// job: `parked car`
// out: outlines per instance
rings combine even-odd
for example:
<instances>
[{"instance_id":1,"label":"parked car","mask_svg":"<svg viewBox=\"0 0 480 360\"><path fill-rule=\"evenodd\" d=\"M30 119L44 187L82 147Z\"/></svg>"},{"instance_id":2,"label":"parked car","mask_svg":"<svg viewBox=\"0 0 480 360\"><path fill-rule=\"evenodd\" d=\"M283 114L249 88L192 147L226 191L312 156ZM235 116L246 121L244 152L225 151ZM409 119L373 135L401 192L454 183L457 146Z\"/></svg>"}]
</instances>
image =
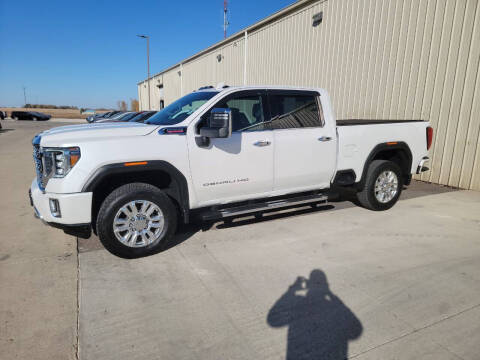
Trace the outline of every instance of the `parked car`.
<instances>
[{"instance_id":1,"label":"parked car","mask_svg":"<svg viewBox=\"0 0 480 360\"><path fill-rule=\"evenodd\" d=\"M103 124L96 126L59 127L39 133L33 141L36 176L30 187L31 202L38 217L53 226L80 237L88 237L93 228L108 251L123 257L136 257L150 254L163 248L179 226L188 223L193 216L208 221L291 206L318 204L336 198L345 190L355 193L359 205L371 210L387 210L396 203L404 187L409 185L412 175L427 170L428 152L432 143L433 131L428 122L420 121L364 120L336 120L329 95L325 90L315 88L231 87L197 91L184 96L153 116L144 123Z\"/></svg>"},{"instance_id":2,"label":"parked car","mask_svg":"<svg viewBox=\"0 0 480 360\"><path fill-rule=\"evenodd\" d=\"M120 111L109 111L111 112L106 112L101 114L97 114L90 116L86 118L86 121L90 123L94 122L100 119L106 119L118 114L122 112Z\"/></svg>"},{"instance_id":3,"label":"parked car","mask_svg":"<svg viewBox=\"0 0 480 360\"><path fill-rule=\"evenodd\" d=\"M119 111L114 114L110 116L107 116L103 118L98 118L93 121L95 123L99 121L102 121L110 119L116 119L124 115L127 112Z\"/></svg>"},{"instance_id":4,"label":"parked car","mask_svg":"<svg viewBox=\"0 0 480 360\"><path fill-rule=\"evenodd\" d=\"M0 119L3 120L7 117L7 113L4 111L0 111Z\"/></svg>"},{"instance_id":5,"label":"parked car","mask_svg":"<svg viewBox=\"0 0 480 360\"><path fill-rule=\"evenodd\" d=\"M51 115L46 114L34 111L12 111L11 116L12 119L17 120L31 120L35 121L40 120L49 120L51 117Z\"/></svg>"},{"instance_id":6,"label":"parked car","mask_svg":"<svg viewBox=\"0 0 480 360\"><path fill-rule=\"evenodd\" d=\"M139 113L136 116L129 120L129 122L144 122L150 118L152 116L158 112L155 111L144 111Z\"/></svg>"},{"instance_id":7,"label":"parked car","mask_svg":"<svg viewBox=\"0 0 480 360\"><path fill-rule=\"evenodd\" d=\"M110 118L104 119L100 119L94 122L96 123L115 122L126 122L128 121L137 115L138 115L138 112L126 112L119 114Z\"/></svg>"}]
</instances>

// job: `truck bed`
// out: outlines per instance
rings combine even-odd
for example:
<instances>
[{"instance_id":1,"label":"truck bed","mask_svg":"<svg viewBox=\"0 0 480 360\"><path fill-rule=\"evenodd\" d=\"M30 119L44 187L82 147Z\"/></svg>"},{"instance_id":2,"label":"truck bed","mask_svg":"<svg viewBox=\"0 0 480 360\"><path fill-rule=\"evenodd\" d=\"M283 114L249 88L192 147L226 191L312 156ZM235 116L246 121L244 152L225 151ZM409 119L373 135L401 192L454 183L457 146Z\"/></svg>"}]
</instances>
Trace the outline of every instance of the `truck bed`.
<instances>
[{"instance_id":1,"label":"truck bed","mask_svg":"<svg viewBox=\"0 0 480 360\"><path fill-rule=\"evenodd\" d=\"M358 180L360 179L364 170L364 164L371 152L377 145L391 143L391 144L404 143L410 149L412 156L412 165L411 172L414 173L421 159L426 154L426 128L429 123L425 121L417 120L393 120L354 119L350 120L337 120L338 146L337 170L354 170Z\"/></svg>"},{"instance_id":2,"label":"truck bed","mask_svg":"<svg viewBox=\"0 0 480 360\"><path fill-rule=\"evenodd\" d=\"M425 122L422 120L393 120L371 119L342 119L336 121L337 126L347 126L364 125L381 124L402 123L421 122Z\"/></svg>"}]
</instances>

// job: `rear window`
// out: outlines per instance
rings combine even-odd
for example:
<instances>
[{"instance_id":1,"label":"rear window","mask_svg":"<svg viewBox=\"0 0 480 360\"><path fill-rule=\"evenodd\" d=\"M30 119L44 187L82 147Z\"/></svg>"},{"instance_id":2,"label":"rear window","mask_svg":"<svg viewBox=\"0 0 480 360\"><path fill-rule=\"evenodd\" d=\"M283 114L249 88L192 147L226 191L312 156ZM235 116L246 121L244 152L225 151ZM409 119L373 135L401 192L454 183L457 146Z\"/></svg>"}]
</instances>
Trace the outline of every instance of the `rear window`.
<instances>
[{"instance_id":1,"label":"rear window","mask_svg":"<svg viewBox=\"0 0 480 360\"><path fill-rule=\"evenodd\" d=\"M318 107L317 98L314 94L287 94L275 93L270 95L271 105L272 119L268 126L271 129L289 129L294 128L317 127L323 126L321 115L321 112Z\"/></svg>"}]
</instances>

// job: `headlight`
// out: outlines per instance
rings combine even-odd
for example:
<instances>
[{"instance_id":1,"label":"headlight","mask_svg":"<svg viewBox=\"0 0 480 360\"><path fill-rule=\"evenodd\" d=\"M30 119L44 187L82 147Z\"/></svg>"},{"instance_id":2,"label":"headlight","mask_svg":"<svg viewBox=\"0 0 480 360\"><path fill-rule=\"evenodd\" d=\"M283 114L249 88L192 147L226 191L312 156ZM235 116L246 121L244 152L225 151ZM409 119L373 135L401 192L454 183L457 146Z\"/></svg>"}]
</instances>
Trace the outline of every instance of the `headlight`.
<instances>
[{"instance_id":1,"label":"headlight","mask_svg":"<svg viewBox=\"0 0 480 360\"><path fill-rule=\"evenodd\" d=\"M67 148L44 148L44 162L46 169L46 173L52 176L57 178L61 178L67 175L70 170L74 167L81 157L80 148L76 147L71 147Z\"/></svg>"}]
</instances>

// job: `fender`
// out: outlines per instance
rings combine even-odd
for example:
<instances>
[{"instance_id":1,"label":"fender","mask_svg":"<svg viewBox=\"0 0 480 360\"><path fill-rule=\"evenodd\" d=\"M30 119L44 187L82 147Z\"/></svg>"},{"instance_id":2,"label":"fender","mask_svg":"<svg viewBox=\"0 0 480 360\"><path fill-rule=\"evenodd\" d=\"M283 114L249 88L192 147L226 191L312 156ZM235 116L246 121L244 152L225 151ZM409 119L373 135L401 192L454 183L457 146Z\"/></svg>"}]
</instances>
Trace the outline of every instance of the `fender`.
<instances>
[{"instance_id":1,"label":"fender","mask_svg":"<svg viewBox=\"0 0 480 360\"><path fill-rule=\"evenodd\" d=\"M408 145L404 142L387 142L376 145L370 153L365 162L363 168L362 175L361 179L357 182L355 184L358 189L362 189L365 183L367 170L369 165L376 156L383 151L402 150L405 152L407 158L405 160L407 161L408 171L405 175L405 179L407 180L410 174L413 159L411 151Z\"/></svg>"},{"instance_id":2,"label":"fender","mask_svg":"<svg viewBox=\"0 0 480 360\"><path fill-rule=\"evenodd\" d=\"M168 162L160 160L141 160L137 162L117 163L105 165L97 169L87 181L82 188L82 192L93 192L98 185L109 176L116 175L131 175L136 173L140 173L160 171L167 173L171 177L171 182L168 187L163 189L167 194L175 199L180 206L185 221L187 224L189 217L189 197L187 181L184 175L175 167Z\"/></svg>"}]
</instances>

